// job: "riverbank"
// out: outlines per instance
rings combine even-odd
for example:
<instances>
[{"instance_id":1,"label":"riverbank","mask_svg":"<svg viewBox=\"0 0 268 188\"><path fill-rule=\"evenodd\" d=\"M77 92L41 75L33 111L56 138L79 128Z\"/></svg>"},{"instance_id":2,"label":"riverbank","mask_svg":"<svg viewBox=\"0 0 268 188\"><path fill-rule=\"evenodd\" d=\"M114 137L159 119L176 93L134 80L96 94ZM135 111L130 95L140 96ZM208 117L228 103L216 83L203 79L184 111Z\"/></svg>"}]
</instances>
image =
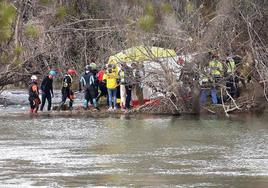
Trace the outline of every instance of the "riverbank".
<instances>
[{"instance_id":1,"label":"riverbank","mask_svg":"<svg viewBox=\"0 0 268 188\"><path fill-rule=\"evenodd\" d=\"M152 104L145 105L140 107L132 108L131 110L123 111L119 110L108 112L104 99L101 103L100 107L100 111L95 110L93 107L88 110L84 110L82 107L83 99L83 93L77 93L74 105L74 109L72 110L57 111L57 106L61 100L61 94L59 90L55 90L55 96L53 99L53 111L49 112L46 111L46 107L44 108L44 112L38 112L38 114L30 114L28 110L29 108L28 103L28 96L25 90L7 90L2 92L0 96L0 116L1 118L17 116L16 117L22 116L43 118L41 117L69 117L67 116L76 117L88 117L103 118L112 116L116 117L125 116L138 116L171 116L188 115L203 116L214 115L219 117L223 117L234 116L243 114L248 115L252 114L257 115L267 114L268 110L267 103L260 104L256 103L252 103L252 101L247 99L249 97L240 98L239 105L240 106L236 106L232 103L225 103L223 106L222 104L201 106L199 112L181 112L177 111L167 112L161 112L161 110L153 110L159 108L159 106Z\"/></svg>"},{"instance_id":2,"label":"riverbank","mask_svg":"<svg viewBox=\"0 0 268 188\"><path fill-rule=\"evenodd\" d=\"M240 120L245 118L254 117L260 117L268 115L268 109L267 109L261 113L253 112L250 111L246 112L241 112L231 113L228 117L223 113L216 113L216 114L205 111L203 111L199 114L189 113L179 113L175 114L163 113L146 113L133 110L129 111L124 111L118 110L110 112L105 108L103 108L99 111L95 110L92 108L88 110L83 110L82 107L76 107L72 110L57 111L55 110L49 112L47 111L39 112L35 114L31 114L28 110L28 106L15 106L11 107L0 107L0 119L27 119L32 118L37 119L50 118L54 119L61 118L97 118L95 119L104 118L132 118L137 119L152 118L179 117L202 118L208 118L225 119Z\"/></svg>"}]
</instances>

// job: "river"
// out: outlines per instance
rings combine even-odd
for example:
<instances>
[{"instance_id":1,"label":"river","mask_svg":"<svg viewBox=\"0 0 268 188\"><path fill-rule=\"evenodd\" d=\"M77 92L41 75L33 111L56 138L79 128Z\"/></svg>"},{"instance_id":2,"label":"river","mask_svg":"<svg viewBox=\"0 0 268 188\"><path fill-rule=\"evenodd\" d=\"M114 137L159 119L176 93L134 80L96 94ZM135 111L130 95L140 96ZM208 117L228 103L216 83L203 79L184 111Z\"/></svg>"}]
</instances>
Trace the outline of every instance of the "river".
<instances>
[{"instance_id":1,"label":"river","mask_svg":"<svg viewBox=\"0 0 268 188\"><path fill-rule=\"evenodd\" d=\"M268 116L250 117L246 116L237 119L222 119L214 117L199 118L190 116L176 117L149 117L137 118L124 116L94 119L82 117L56 118L33 118L26 116L22 117L1 117L0 128L0 187L105 187L218 187L264 188L268 187Z\"/></svg>"}]
</instances>

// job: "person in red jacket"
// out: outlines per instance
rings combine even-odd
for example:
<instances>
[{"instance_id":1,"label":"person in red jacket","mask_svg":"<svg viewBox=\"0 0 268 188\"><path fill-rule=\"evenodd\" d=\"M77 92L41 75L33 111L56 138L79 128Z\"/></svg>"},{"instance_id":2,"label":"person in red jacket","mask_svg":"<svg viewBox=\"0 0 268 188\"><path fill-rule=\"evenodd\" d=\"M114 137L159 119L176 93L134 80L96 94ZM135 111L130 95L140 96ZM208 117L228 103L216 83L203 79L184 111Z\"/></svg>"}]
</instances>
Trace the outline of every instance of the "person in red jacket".
<instances>
[{"instance_id":1,"label":"person in red jacket","mask_svg":"<svg viewBox=\"0 0 268 188\"><path fill-rule=\"evenodd\" d=\"M109 101L108 103L108 98L107 96L108 94L107 88L105 82L103 82L103 77L106 71L105 68L101 70L97 73L97 75L98 83L100 91L100 92L97 97L97 101L99 101L99 99L103 96L107 97L107 103L108 105Z\"/></svg>"},{"instance_id":2,"label":"person in red jacket","mask_svg":"<svg viewBox=\"0 0 268 188\"><path fill-rule=\"evenodd\" d=\"M31 77L31 81L29 85L28 91L29 93L29 97L28 99L30 103L30 113L37 113L39 106L41 102L41 101L39 97L39 89L37 81L37 77L36 75L32 75Z\"/></svg>"}]
</instances>

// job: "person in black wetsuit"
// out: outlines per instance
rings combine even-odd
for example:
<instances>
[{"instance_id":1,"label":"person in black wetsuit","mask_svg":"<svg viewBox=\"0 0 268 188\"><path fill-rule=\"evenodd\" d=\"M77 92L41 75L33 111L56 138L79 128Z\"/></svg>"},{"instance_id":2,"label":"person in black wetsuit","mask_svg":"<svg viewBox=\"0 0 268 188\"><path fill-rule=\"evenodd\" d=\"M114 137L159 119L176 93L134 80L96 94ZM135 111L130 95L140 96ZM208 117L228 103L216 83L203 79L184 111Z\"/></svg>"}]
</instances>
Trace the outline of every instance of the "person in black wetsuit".
<instances>
[{"instance_id":1,"label":"person in black wetsuit","mask_svg":"<svg viewBox=\"0 0 268 188\"><path fill-rule=\"evenodd\" d=\"M84 109L88 109L88 104L89 102L94 105L95 109L99 110L96 98L97 98L98 93L97 92L98 87L97 86L97 80L96 75L94 71L90 65L87 65L85 68L85 73L81 76L79 84L79 91L81 92L83 87L84 91L84 101L83 105Z\"/></svg>"},{"instance_id":2,"label":"person in black wetsuit","mask_svg":"<svg viewBox=\"0 0 268 188\"><path fill-rule=\"evenodd\" d=\"M52 69L49 73L49 75L44 78L41 84L42 97L42 101L40 109L40 111L44 111L43 110L46 100L48 101L48 105L47 110L50 111L51 109L52 98L54 97L53 88L53 77L56 76L56 72L53 70Z\"/></svg>"},{"instance_id":3,"label":"person in black wetsuit","mask_svg":"<svg viewBox=\"0 0 268 188\"><path fill-rule=\"evenodd\" d=\"M62 100L59 106L58 110L61 110L67 99L68 97L70 101L69 102L69 108L72 109L73 104L74 94L72 90L71 89L72 84L73 80L72 75L76 75L76 71L72 69L68 69L67 73L64 76L62 86L61 93L62 91Z\"/></svg>"}]
</instances>

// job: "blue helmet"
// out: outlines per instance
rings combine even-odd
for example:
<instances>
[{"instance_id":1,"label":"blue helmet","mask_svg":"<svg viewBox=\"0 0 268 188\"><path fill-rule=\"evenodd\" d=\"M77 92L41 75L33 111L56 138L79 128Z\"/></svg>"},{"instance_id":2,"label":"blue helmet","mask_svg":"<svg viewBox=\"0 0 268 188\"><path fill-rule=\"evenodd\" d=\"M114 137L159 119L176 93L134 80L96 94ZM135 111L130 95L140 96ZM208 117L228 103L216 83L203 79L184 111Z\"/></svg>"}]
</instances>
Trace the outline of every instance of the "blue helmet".
<instances>
[{"instance_id":1,"label":"blue helmet","mask_svg":"<svg viewBox=\"0 0 268 188\"><path fill-rule=\"evenodd\" d=\"M49 73L49 75L56 76L57 73L55 72L57 71L51 70Z\"/></svg>"}]
</instances>

